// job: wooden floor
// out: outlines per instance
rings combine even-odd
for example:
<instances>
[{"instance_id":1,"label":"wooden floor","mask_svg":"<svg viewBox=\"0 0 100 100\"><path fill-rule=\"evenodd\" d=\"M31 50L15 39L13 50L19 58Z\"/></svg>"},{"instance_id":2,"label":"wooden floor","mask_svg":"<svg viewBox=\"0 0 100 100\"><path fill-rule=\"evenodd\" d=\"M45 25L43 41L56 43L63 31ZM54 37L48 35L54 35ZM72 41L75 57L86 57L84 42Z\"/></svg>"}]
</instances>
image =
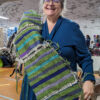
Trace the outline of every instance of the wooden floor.
<instances>
[{"instance_id":1,"label":"wooden floor","mask_svg":"<svg viewBox=\"0 0 100 100\"><path fill-rule=\"evenodd\" d=\"M16 83L15 74L11 77L8 76L12 73L13 69L14 68L0 68L0 100L19 100L21 88L22 81L22 77L19 78L18 85L18 94L16 91Z\"/></svg>"},{"instance_id":2,"label":"wooden floor","mask_svg":"<svg viewBox=\"0 0 100 100\"><path fill-rule=\"evenodd\" d=\"M15 74L11 77L8 76L12 73L13 69L14 68L0 68L0 100L20 100L19 97L20 99L20 94L22 82L23 77L20 77L18 83L18 94L16 91L16 79L15 78L16 74ZM100 76L96 74L95 73L95 77L100 80ZM100 96L99 99L96 100L100 100Z\"/></svg>"}]
</instances>

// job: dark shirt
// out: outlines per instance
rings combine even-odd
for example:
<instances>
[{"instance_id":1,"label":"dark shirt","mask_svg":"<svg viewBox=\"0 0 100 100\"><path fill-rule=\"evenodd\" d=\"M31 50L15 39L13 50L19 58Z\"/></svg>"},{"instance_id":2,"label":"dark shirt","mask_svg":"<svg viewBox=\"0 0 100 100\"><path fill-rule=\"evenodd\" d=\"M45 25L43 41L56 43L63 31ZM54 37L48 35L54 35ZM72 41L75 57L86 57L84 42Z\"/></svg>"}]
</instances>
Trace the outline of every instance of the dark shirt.
<instances>
[{"instance_id":1,"label":"dark shirt","mask_svg":"<svg viewBox=\"0 0 100 100\"><path fill-rule=\"evenodd\" d=\"M47 20L44 24L42 30L42 35L44 39L48 40L52 40L54 42L59 44L60 48L59 51L60 49L61 54L60 54L63 58L68 60L71 64L70 65L73 71L76 71L77 69L77 62L82 69L83 71L83 75L85 73L91 73L84 79L87 80L94 80L94 76L92 75L93 73L93 62L91 58L90 52L89 52L85 42L85 38L82 32L80 31L79 26L79 25L74 22L70 21L72 20L66 19L60 16L55 25L52 31L50 32L52 33L49 33L47 24Z\"/></svg>"},{"instance_id":2,"label":"dark shirt","mask_svg":"<svg viewBox=\"0 0 100 100\"><path fill-rule=\"evenodd\" d=\"M90 38L88 38L90 37L86 38L86 44L89 49L90 45Z\"/></svg>"}]
</instances>

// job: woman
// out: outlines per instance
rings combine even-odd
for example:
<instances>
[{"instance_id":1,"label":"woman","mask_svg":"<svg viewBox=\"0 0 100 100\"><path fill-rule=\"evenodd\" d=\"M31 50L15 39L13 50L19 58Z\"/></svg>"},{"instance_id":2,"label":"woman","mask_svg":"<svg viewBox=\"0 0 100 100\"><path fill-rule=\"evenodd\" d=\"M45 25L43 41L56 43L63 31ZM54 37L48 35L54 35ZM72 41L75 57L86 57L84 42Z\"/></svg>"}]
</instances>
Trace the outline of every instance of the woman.
<instances>
[{"instance_id":1,"label":"woman","mask_svg":"<svg viewBox=\"0 0 100 100\"><path fill-rule=\"evenodd\" d=\"M94 84L95 80L93 75L93 71L92 60L89 52L87 48L85 43L85 39L82 33L79 29L79 26L75 23L69 20L62 17L61 14L62 11L64 6L64 0L43 0L43 11L46 17L46 22L43 24L42 33L43 38L47 40L52 40L54 42L58 43L60 47L61 56L65 59L68 59L71 63L70 65L73 71L75 71L77 70L76 65L76 63L78 63L82 69L83 71L84 80L83 87L84 96L84 100L90 100L90 99L94 92ZM27 76L25 76L24 81L24 85L21 87L23 88L21 94L21 100L34 100L36 99L34 94L31 88L31 87L28 86L27 79L28 81ZM28 99L22 99L23 97ZM23 94L24 92L24 96Z\"/></svg>"},{"instance_id":2,"label":"woman","mask_svg":"<svg viewBox=\"0 0 100 100\"><path fill-rule=\"evenodd\" d=\"M89 49L90 46L90 40L91 40L89 35L86 35L86 44Z\"/></svg>"}]
</instances>

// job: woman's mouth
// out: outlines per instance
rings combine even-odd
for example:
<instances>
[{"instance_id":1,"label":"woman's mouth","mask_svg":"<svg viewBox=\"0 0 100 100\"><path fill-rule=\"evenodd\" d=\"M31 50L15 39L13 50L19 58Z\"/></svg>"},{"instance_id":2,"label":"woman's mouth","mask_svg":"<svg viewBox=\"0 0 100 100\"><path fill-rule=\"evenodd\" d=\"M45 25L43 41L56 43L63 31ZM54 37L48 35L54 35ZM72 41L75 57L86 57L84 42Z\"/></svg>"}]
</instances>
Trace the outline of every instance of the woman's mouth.
<instances>
[{"instance_id":1,"label":"woman's mouth","mask_svg":"<svg viewBox=\"0 0 100 100\"><path fill-rule=\"evenodd\" d=\"M55 10L55 8L45 8L48 10Z\"/></svg>"}]
</instances>

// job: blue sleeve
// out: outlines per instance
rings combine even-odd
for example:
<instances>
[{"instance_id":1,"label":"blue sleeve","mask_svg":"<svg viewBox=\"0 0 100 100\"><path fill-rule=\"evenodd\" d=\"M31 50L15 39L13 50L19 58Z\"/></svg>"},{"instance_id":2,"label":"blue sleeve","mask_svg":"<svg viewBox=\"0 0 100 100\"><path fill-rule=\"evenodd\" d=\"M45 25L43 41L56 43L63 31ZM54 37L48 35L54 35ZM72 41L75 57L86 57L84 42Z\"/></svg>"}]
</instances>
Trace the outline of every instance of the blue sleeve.
<instances>
[{"instance_id":1,"label":"blue sleeve","mask_svg":"<svg viewBox=\"0 0 100 100\"><path fill-rule=\"evenodd\" d=\"M75 36L74 34L75 46L75 50L77 57L77 61L80 67L82 68L83 72L84 81L89 80L95 81L95 79L93 73L93 60L91 59L91 55L86 45L85 38L82 32L81 32L78 24L74 23L73 25L73 29Z\"/></svg>"}]
</instances>

